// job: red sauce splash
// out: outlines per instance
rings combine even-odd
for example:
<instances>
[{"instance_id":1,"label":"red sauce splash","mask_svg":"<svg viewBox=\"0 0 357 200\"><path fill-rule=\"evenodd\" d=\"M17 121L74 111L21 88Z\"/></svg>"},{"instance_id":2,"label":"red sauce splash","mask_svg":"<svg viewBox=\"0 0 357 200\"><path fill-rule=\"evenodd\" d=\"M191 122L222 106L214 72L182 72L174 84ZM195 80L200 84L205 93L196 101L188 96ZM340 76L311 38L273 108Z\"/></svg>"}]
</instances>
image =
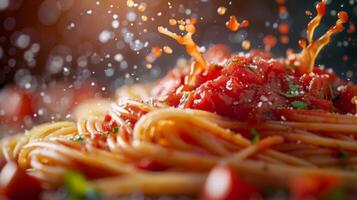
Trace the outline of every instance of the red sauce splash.
<instances>
[{"instance_id":1,"label":"red sauce splash","mask_svg":"<svg viewBox=\"0 0 357 200\"><path fill-rule=\"evenodd\" d=\"M195 85L196 79L197 74L205 70L207 65L205 60L200 51L198 46L194 41L192 37L196 32L196 29L194 25L195 21L196 20L186 20L188 21L184 23L186 34L183 36L181 36L168 30L168 29L161 26L158 27L158 32L159 32L172 38L178 42L180 44L185 46L187 53L195 60L192 64L190 73L185 82L185 85L184 90L185 90Z\"/></svg>"},{"instance_id":2,"label":"red sauce splash","mask_svg":"<svg viewBox=\"0 0 357 200\"><path fill-rule=\"evenodd\" d=\"M248 27L249 25L249 21L247 20L243 20L242 23L239 23L236 16L230 16L229 20L226 23L226 27L230 30L235 32L239 30L239 28L243 27L244 28Z\"/></svg>"},{"instance_id":3,"label":"red sauce splash","mask_svg":"<svg viewBox=\"0 0 357 200\"><path fill-rule=\"evenodd\" d=\"M338 12L338 19L335 25L329 29L326 33L319 38L315 40L313 39L315 30L319 25L323 16L325 15L326 9L326 0L322 0L321 2L316 5L317 16L308 24L307 29L307 43L304 39L299 41L299 45L300 45L303 51L298 54L292 54L288 55L287 62L288 65L295 69L298 74L303 74L312 72L315 64L316 59L321 50L330 42L331 37L335 34L344 30L343 24L348 21L348 14L344 11Z\"/></svg>"}]
</instances>

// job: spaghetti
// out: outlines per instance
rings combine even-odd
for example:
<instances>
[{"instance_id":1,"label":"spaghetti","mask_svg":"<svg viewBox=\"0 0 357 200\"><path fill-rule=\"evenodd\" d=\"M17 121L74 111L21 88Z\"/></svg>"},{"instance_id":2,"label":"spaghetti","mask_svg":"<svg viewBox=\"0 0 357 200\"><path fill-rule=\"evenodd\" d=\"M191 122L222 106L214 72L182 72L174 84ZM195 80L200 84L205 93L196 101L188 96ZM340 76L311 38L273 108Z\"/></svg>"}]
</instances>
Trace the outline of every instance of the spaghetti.
<instances>
[{"instance_id":1,"label":"spaghetti","mask_svg":"<svg viewBox=\"0 0 357 200\"><path fill-rule=\"evenodd\" d=\"M311 48L311 54L317 54L320 49L316 49L309 33L310 46L303 45L303 53L287 59L288 63L293 60L296 70L278 60L271 59L269 54L255 51L247 55L231 56L224 66L209 64L199 52L191 37L194 31L184 37L178 36L161 27L159 31L174 38L178 37L180 43L185 44L195 59L191 70L174 70L155 87L143 86L126 87L118 92L119 99L110 106L106 100L100 102L100 107L95 106L98 101L83 104L75 115L77 122L56 122L40 125L23 134L6 138L1 141L2 157L9 162L14 162L48 189L59 188L63 183L63 175L69 171L80 171L90 180L89 185L104 194L117 196L130 194L139 191L146 195L196 195L200 192L209 171L217 164L224 163L236 169L242 178L260 187L287 186L298 177L311 176L336 178L349 189L355 190L357 179L357 140L357 119L353 96L357 96L356 86L336 78L334 74L317 68L309 76L311 64L316 57L306 53ZM321 40L341 30L342 22L347 21L344 15L337 24L338 28L332 28ZM318 9L320 18L314 19L313 23L319 23L323 14ZM317 7L325 6L323 0ZM188 37L188 43L181 41ZM222 61L227 56L220 55ZM187 28L194 29L191 23ZM300 59L306 59L301 62L296 62Z\"/></svg>"}]
</instances>

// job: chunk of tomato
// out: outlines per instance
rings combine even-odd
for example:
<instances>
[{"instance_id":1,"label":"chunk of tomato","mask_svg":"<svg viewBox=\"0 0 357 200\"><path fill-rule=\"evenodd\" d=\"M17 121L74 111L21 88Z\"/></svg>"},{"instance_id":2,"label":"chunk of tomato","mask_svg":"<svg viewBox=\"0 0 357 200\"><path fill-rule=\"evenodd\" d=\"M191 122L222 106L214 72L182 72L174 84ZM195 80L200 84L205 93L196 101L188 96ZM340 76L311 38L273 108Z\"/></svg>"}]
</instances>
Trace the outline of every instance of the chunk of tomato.
<instances>
[{"instance_id":1,"label":"chunk of tomato","mask_svg":"<svg viewBox=\"0 0 357 200\"><path fill-rule=\"evenodd\" d=\"M251 184L241 179L238 175L235 169L227 165L220 164L213 168L209 174L204 185L203 190L201 196L201 200L242 200L257 199L259 195L257 188Z\"/></svg>"}]
</instances>

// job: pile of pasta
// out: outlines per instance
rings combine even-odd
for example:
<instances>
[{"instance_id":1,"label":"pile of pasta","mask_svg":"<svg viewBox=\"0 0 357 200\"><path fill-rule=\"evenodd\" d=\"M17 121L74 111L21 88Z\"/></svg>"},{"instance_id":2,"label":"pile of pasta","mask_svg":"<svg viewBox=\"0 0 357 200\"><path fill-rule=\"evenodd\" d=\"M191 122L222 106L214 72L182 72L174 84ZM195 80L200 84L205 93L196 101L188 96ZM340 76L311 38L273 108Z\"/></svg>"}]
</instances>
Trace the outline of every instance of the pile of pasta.
<instances>
[{"instance_id":1,"label":"pile of pasta","mask_svg":"<svg viewBox=\"0 0 357 200\"><path fill-rule=\"evenodd\" d=\"M173 108L149 98L141 99L141 96L149 97L149 93L146 87L135 86L125 88L117 94L121 97L113 103L107 100L93 100L78 107L74 115L77 122L68 121L52 122L38 126L22 134L2 139L1 143L2 157L8 161L15 162L30 175L41 181L44 187L51 189L60 187L63 183L63 174L69 171L79 171L89 178L92 186L104 194L117 196L140 192L147 195L197 195L210 169L218 163L225 163L233 166L246 179L260 186L280 186L288 184L294 177L306 175L325 175L339 177L346 187L355 189L357 180L357 157L352 156L357 152L357 117L353 115L344 115L333 113L325 113L302 110L285 110L286 121L267 121L257 125L225 118L213 113L197 110ZM156 171L144 170L136 167L135 162L146 159L162 164L165 168ZM103 121L108 117L120 127L114 132L103 131ZM259 141L255 142L241 134L252 129L259 133ZM91 138L98 133L102 134L99 142L91 142Z\"/></svg>"}]
</instances>

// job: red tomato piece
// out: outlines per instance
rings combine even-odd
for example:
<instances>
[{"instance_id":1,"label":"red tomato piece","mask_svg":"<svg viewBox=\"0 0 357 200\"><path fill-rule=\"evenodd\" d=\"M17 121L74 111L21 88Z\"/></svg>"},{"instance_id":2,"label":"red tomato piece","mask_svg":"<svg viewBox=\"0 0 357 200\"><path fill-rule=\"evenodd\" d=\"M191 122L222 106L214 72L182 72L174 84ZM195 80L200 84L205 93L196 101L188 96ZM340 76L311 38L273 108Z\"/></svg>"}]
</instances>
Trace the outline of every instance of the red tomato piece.
<instances>
[{"instance_id":1,"label":"red tomato piece","mask_svg":"<svg viewBox=\"0 0 357 200\"><path fill-rule=\"evenodd\" d=\"M328 176L301 176L303 177L299 177L292 181L291 186L290 185L293 199L296 200L319 199L321 198L325 195L330 191L338 186L339 182L339 181L336 177Z\"/></svg>"},{"instance_id":2,"label":"red tomato piece","mask_svg":"<svg viewBox=\"0 0 357 200\"><path fill-rule=\"evenodd\" d=\"M258 191L255 186L241 179L238 175L236 171L232 167L225 165L218 165L212 169L208 176L204 185L203 190L201 196L201 200L242 200L257 199L259 195Z\"/></svg>"},{"instance_id":3,"label":"red tomato piece","mask_svg":"<svg viewBox=\"0 0 357 200\"><path fill-rule=\"evenodd\" d=\"M39 196L42 190L42 189L38 181L32 177L26 174L26 172L18 167L15 163L7 163L2 170L0 176L0 189L2 194L10 200L25 200L23 199L31 200L35 200L39 199Z\"/></svg>"}]
</instances>

